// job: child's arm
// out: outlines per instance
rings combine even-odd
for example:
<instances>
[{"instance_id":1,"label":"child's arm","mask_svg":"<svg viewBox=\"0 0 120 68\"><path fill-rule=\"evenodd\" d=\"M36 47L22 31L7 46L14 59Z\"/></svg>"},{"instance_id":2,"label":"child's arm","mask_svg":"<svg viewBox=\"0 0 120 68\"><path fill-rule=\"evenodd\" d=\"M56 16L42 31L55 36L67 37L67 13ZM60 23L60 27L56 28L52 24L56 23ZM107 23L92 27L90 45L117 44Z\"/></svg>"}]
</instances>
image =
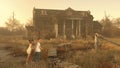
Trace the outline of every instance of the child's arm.
<instances>
[{"instance_id":1,"label":"child's arm","mask_svg":"<svg viewBox=\"0 0 120 68\"><path fill-rule=\"evenodd\" d=\"M40 49L43 50L43 49L40 45Z\"/></svg>"}]
</instances>

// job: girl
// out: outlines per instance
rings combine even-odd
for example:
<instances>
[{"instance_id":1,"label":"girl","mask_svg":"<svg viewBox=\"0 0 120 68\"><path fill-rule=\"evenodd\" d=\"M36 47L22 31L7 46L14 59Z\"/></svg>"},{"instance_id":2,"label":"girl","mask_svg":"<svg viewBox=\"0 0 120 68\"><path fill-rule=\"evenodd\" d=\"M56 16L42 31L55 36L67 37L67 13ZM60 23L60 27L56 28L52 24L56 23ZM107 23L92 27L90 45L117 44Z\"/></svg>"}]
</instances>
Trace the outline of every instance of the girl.
<instances>
[{"instance_id":1,"label":"girl","mask_svg":"<svg viewBox=\"0 0 120 68\"><path fill-rule=\"evenodd\" d=\"M27 51L27 52L26 64L28 64L28 61L31 61L31 55L32 51L34 48L33 49L34 44L33 46L34 41L33 40L29 40L29 46L26 51Z\"/></svg>"}]
</instances>

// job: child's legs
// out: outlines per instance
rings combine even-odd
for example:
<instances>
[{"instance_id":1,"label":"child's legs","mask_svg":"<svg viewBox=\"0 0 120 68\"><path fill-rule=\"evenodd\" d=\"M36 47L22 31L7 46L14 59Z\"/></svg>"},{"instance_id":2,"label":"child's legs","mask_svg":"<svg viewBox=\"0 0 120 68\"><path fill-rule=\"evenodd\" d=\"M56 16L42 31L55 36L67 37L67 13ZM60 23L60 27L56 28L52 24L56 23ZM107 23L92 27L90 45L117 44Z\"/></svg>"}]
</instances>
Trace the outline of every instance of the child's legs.
<instances>
[{"instance_id":1,"label":"child's legs","mask_svg":"<svg viewBox=\"0 0 120 68\"><path fill-rule=\"evenodd\" d=\"M28 54L26 61L27 63L30 59L30 54Z\"/></svg>"},{"instance_id":2,"label":"child's legs","mask_svg":"<svg viewBox=\"0 0 120 68\"><path fill-rule=\"evenodd\" d=\"M35 61L39 61L40 59L40 52L36 52L35 55Z\"/></svg>"}]
</instances>

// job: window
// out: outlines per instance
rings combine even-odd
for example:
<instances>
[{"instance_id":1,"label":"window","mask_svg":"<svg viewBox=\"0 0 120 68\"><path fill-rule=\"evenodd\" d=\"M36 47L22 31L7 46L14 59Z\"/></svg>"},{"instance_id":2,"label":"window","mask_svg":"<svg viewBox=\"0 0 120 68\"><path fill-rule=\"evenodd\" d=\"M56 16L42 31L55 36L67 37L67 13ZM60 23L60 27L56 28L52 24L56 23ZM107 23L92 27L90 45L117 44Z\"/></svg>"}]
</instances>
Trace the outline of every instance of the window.
<instances>
[{"instance_id":1,"label":"window","mask_svg":"<svg viewBox=\"0 0 120 68\"><path fill-rule=\"evenodd\" d=\"M68 15L72 15L72 12L70 11L67 12Z\"/></svg>"},{"instance_id":2,"label":"window","mask_svg":"<svg viewBox=\"0 0 120 68\"><path fill-rule=\"evenodd\" d=\"M47 15L47 14L46 10L41 10L41 15Z\"/></svg>"}]
</instances>

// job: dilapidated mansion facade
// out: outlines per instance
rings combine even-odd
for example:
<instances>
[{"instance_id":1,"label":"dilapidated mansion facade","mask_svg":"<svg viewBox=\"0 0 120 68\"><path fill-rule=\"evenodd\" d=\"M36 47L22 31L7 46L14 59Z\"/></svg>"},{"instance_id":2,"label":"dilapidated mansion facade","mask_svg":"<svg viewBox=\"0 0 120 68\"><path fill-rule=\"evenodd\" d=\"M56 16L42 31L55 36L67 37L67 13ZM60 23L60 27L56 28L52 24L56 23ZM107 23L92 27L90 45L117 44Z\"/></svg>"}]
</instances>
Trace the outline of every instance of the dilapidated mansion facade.
<instances>
[{"instance_id":1,"label":"dilapidated mansion facade","mask_svg":"<svg viewBox=\"0 0 120 68\"><path fill-rule=\"evenodd\" d=\"M91 36L93 33L93 17L90 12L91 11L78 11L71 8L68 8L64 10L47 9L38 9L34 8L33 11L33 25L31 26L27 26L27 28L29 36L30 36L30 34L34 35L33 38L34 36L48 38L46 37L58 38L62 38L66 39L75 38L75 39L82 38L86 38L87 36ZM34 32L32 33L29 32Z\"/></svg>"}]
</instances>

